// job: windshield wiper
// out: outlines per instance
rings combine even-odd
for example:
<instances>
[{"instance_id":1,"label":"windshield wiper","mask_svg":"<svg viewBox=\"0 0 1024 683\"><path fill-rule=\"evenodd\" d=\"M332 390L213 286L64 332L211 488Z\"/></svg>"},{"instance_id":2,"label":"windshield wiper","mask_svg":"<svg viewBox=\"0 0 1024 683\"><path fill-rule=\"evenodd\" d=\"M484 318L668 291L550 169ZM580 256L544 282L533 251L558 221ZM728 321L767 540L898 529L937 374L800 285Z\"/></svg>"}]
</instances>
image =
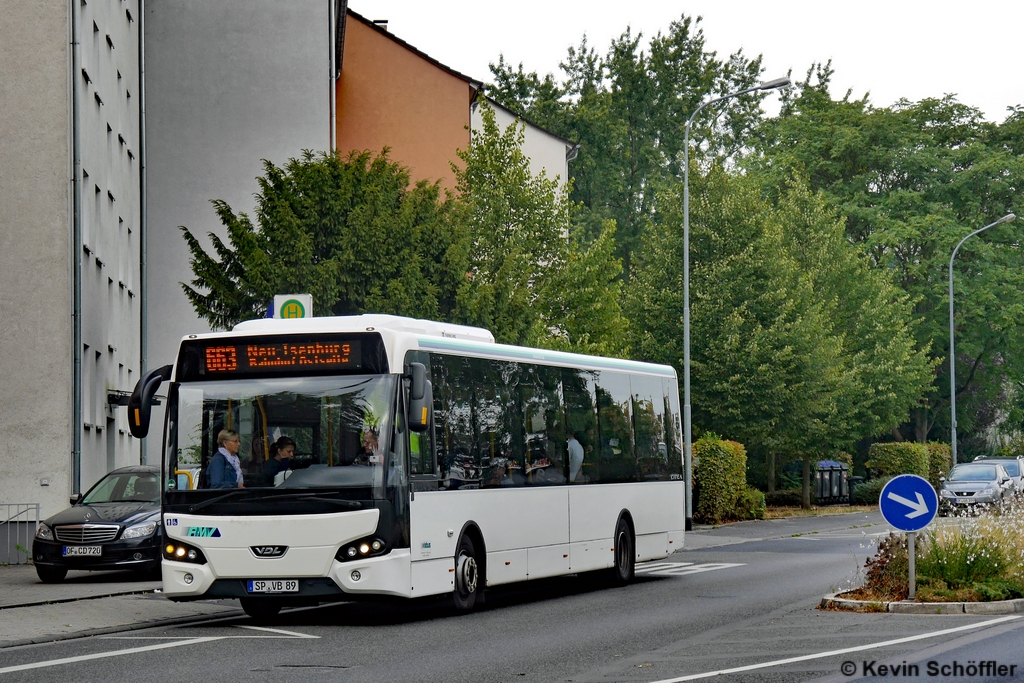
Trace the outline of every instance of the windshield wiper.
<instances>
[{"instance_id":1,"label":"windshield wiper","mask_svg":"<svg viewBox=\"0 0 1024 683\"><path fill-rule=\"evenodd\" d=\"M251 499L251 502L260 501L296 500L301 501L328 502L351 509L358 509L362 508L362 504L357 501L353 501L322 497L314 493L294 493L290 494L264 496L259 498Z\"/></svg>"},{"instance_id":2,"label":"windshield wiper","mask_svg":"<svg viewBox=\"0 0 1024 683\"><path fill-rule=\"evenodd\" d=\"M189 507L189 512L195 512L207 506L247 491L246 489L234 489L222 495L211 498Z\"/></svg>"}]
</instances>

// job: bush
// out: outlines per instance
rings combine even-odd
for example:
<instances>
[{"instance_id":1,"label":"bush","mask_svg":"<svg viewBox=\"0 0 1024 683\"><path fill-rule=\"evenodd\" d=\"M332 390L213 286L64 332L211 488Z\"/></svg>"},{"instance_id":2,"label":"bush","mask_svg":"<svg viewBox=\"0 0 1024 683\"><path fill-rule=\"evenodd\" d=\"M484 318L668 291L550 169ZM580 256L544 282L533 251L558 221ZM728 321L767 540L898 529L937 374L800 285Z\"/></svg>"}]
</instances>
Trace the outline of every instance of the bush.
<instances>
[{"instance_id":1,"label":"bush","mask_svg":"<svg viewBox=\"0 0 1024 683\"><path fill-rule=\"evenodd\" d=\"M860 505L871 505L878 504L881 491L884 486L892 477L880 477L857 484L854 488L851 494L851 502Z\"/></svg>"},{"instance_id":2,"label":"bush","mask_svg":"<svg viewBox=\"0 0 1024 683\"><path fill-rule=\"evenodd\" d=\"M703 523L719 523L735 514L738 502L746 489L746 453L744 447L736 442L723 440L713 434L706 434L693 445L695 495L694 520Z\"/></svg>"},{"instance_id":3,"label":"bush","mask_svg":"<svg viewBox=\"0 0 1024 683\"><path fill-rule=\"evenodd\" d=\"M765 494L757 488L747 486L737 503L734 516L743 520L764 519L766 514L766 501Z\"/></svg>"},{"instance_id":4,"label":"bush","mask_svg":"<svg viewBox=\"0 0 1024 683\"><path fill-rule=\"evenodd\" d=\"M909 559L907 543L904 536L892 533L880 541L875 556L867 559L865 564L866 574L864 589L873 592L876 597L888 600L905 600L909 593Z\"/></svg>"},{"instance_id":5,"label":"bush","mask_svg":"<svg viewBox=\"0 0 1024 683\"><path fill-rule=\"evenodd\" d=\"M992 522L980 522L976 524L966 524L963 528L959 526L939 527L925 534L923 547L919 553L918 572L921 577L940 580L951 590L970 588L975 584L1003 578L1011 567L1007 553L996 536L985 532Z\"/></svg>"},{"instance_id":6,"label":"bush","mask_svg":"<svg viewBox=\"0 0 1024 683\"><path fill-rule=\"evenodd\" d=\"M927 478L929 474L929 448L923 444L907 442L892 442L890 443L875 443L870 446L866 466L872 469L878 470L881 475L890 476L905 474L914 474Z\"/></svg>"},{"instance_id":7,"label":"bush","mask_svg":"<svg viewBox=\"0 0 1024 683\"><path fill-rule=\"evenodd\" d=\"M929 456L929 465L928 480L936 489L940 488L939 478L946 476L952 465L951 449L949 445L937 442L929 442L927 445Z\"/></svg>"},{"instance_id":8,"label":"bush","mask_svg":"<svg viewBox=\"0 0 1024 683\"><path fill-rule=\"evenodd\" d=\"M766 504L769 507L798 507L802 505L802 491L799 489L787 489L765 494ZM813 489L812 491L812 499L813 497Z\"/></svg>"}]
</instances>

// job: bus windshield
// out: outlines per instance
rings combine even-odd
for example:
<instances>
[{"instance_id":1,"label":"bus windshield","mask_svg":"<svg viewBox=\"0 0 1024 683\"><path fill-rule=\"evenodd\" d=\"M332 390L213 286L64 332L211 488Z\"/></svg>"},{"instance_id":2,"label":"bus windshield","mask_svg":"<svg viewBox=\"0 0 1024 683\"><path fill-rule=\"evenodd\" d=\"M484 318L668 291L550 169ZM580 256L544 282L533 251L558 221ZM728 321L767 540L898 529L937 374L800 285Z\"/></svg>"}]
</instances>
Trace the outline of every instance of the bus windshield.
<instances>
[{"instance_id":1,"label":"bus windshield","mask_svg":"<svg viewBox=\"0 0 1024 683\"><path fill-rule=\"evenodd\" d=\"M309 488L361 489L374 498L384 498L385 479L395 476L390 440L397 379L395 375L352 376L252 379L228 381L183 383L177 386L169 429L177 444L168 443L166 471L172 474L169 487L183 493L188 489L240 488L234 481L214 481L226 468L212 461L219 449L218 437L234 431L238 436L237 456L244 488L284 489Z\"/></svg>"}]
</instances>

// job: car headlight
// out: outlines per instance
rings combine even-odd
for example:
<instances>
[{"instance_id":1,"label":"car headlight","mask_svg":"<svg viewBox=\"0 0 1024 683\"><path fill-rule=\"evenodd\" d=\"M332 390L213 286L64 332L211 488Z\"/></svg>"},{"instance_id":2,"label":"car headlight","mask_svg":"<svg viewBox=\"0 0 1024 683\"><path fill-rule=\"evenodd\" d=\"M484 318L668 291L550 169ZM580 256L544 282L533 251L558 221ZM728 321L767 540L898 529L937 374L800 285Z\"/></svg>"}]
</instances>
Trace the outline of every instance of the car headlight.
<instances>
[{"instance_id":1,"label":"car headlight","mask_svg":"<svg viewBox=\"0 0 1024 683\"><path fill-rule=\"evenodd\" d=\"M35 536L40 539L47 540L54 540L53 532L50 527L45 524L40 523Z\"/></svg>"},{"instance_id":2,"label":"car headlight","mask_svg":"<svg viewBox=\"0 0 1024 683\"><path fill-rule=\"evenodd\" d=\"M951 491L944 489L940 491L940 496L944 498L955 498L955 494Z\"/></svg>"},{"instance_id":3,"label":"car headlight","mask_svg":"<svg viewBox=\"0 0 1024 683\"><path fill-rule=\"evenodd\" d=\"M154 533L159 523L151 521L132 526L125 529L121 537L124 540L142 538L150 536Z\"/></svg>"}]
</instances>

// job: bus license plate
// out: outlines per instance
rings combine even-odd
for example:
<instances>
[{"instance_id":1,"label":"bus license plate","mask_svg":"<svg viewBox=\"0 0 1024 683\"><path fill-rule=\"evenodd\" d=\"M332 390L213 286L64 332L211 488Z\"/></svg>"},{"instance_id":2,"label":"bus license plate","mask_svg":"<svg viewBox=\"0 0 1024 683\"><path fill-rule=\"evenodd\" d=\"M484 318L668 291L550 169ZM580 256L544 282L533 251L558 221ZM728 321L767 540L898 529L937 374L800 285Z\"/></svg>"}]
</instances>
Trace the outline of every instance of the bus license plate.
<instances>
[{"instance_id":1,"label":"bus license plate","mask_svg":"<svg viewBox=\"0 0 1024 683\"><path fill-rule=\"evenodd\" d=\"M296 580L249 580L247 583L247 591L250 593L286 593L299 591L299 582Z\"/></svg>"},{"instance_id":2,"label":"bus license plate","mask_svg":"<svg viewBox=\"0 0 1024 683\"><path fill-rule=\"evenodd\" d=\"M102 546L63 546L63 557L84 556L102 556Z\"/></svg>"}]
</instances>

